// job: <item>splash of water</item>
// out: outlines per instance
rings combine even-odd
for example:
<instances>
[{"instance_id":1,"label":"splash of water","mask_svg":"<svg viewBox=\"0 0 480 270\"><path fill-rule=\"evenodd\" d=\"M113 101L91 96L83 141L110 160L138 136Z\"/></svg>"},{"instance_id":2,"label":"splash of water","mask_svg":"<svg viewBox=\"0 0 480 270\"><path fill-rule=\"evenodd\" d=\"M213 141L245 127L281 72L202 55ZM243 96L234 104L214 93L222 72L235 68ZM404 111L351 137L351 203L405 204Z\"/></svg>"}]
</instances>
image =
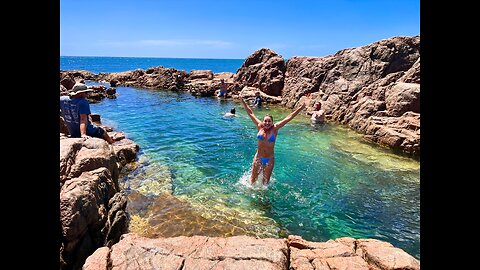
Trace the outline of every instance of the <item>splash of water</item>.
<instances>
[{"instance_id":1,"label":"splash of water","mask_svg":"<svg viewBox=\"0 0 480 270\"><path fill-rule=\"evenodd\" d=\"M237 183L237 185L244 188L245 189L261 191L266 191L269 187L269 186L273 184L277 180L272 175L268 184L263 184L263 174L261 170L257 178L257 179L253 185L250 183L251 169L251 168L247 171L245 171L239 179Z\"/></svg>"}]
</instances>

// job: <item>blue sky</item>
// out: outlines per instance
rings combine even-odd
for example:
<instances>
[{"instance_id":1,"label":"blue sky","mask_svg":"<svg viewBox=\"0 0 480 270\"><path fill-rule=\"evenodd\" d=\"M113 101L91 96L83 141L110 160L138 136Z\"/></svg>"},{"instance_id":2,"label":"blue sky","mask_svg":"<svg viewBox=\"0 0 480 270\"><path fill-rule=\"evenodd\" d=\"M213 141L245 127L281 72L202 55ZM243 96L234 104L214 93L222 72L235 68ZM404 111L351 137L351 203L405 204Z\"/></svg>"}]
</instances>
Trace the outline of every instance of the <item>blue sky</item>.
<instances>
[{"instance_id":1,"label":"blue sky","mask_svg":"<svg viewBox=\"0 0 480 270\"><path fill-rule=\"evenodd\" d=\"M420 34L420 0L291 0L243 0L239 1L179 0L60 0L60 56L112 56L137 57L202 58L215 58L244 59L260 48L269 48L286 58L294 56L317 56L321 57L333 54L342 49L363 46L392 36L412 36Z\"/></svg>"}]
</instances>

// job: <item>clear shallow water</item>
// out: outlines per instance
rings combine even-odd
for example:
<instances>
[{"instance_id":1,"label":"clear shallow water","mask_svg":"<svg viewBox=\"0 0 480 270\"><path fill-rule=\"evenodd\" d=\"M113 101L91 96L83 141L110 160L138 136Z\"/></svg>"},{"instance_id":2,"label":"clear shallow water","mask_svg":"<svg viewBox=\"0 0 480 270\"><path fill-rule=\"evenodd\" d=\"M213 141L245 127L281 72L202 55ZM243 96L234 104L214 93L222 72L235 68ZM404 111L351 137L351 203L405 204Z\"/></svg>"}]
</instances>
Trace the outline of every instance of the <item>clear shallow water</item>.
<instances>
[{"instance_id":1,"label":"clear shallow water","mask_svg":"<svg viewBox=\"0 0 480 270\"><path fill-rule=\"evenodd\" d=\"M97 74L101 72L120 72L138 69L138 68L145 69L156 66L162 66L166 68L174 68L178 70L184 70L189 73L192 70L211 70L215 73L226 72L236 73L243 63L245 59L210 59L188 58L157 58L135 57L99 57L77 56L60 56L60 70L87 70Z\"/></svg>"},{"instance_id":2,"label":"clear shallow water","mask_svg":"<svg viewBox=\"0 0 480 270\"><path fill-rule=\"evenodd\" d=\"M387 241L420 259L420 166L418 161L396 155L385 149L362 142L359 135L345 128L333 125L312 128L307 117L299 115L279 131L275 151L275 166L269 187L257 186L251 187L247 184L251 162L256 149L256 129L239 102L229 100L225 101L212 98L195 98L191 94L118 87L119 98L91 105L92 112L102 115L102 123L125 132L128 137L140 145L141 150L137 169L126 176L123 183L129 189L129 210L132 215L131 230L147 236L207 235L212 236L227 236L243 234L265 237L284 237L290 234L300 235L306 240L321 241L347 236L358 238L373 238ZM288 114L290 110L274 106L254 111L259 118L268 112L278 121ZM226 119L221 117L234 105L237 109L238 118Z\"/></svg>"}]
</instances>

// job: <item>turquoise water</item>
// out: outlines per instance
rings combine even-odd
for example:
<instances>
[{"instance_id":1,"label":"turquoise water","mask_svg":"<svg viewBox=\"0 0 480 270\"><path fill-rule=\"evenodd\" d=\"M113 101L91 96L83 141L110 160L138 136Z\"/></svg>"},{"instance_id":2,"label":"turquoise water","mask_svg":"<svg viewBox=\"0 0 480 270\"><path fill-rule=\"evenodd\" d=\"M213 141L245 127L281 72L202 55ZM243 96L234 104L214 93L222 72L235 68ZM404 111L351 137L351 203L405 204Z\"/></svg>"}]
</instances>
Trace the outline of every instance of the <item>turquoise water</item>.
<instances>
[{"instance_id":1,"label":"turquoise water","mask_svg":"<svg viewBox=\"0 0 480 270\"><path fill-rule=\"evenodd\" d=\"M235 73L240 68L244 61L244 59L211 59L189 58L157 58L135 57L99 57L77 56L60 56L60 70L87 70L97 74L101 72L120 72L138 69L138 68L145 69L156 66L162 66L166 68L174 68L178 70L184 70L189 73L192 70L211 70L215 73L224 72L230 72Z\"/></svg>"},{"instance_id":2,"label":"turquoise water","mask_svg":"<svg viewBox=\"0 0 480 270\"><path fill-rule=\"evenodd\" d=\"M307 117L299 115L279 131L275 149L275 166L270 184L267 188L259 184L251 188L247 182L251 163L256 149L256 128L246 114L240 103L236 101L194 97L190 94L119 87L117 99L107 99L91 106L92 112L102 115L102 123L125 132L128 137L140 145L138 168L123 179L130 192L131 230L149 236L170 236L199 234L214 236L225 236L243 234L265 237L284 237L289 234L295 234L312 241L324 241L338 237L371 238L387 241L420 259L420 166L418 161L396 155L385 149L362 142L360 135L343 127L328 124L320 127L311 126ZM261 117L268 112L278 121L288 114L291 110L273 106L255 110L256 116ZM221 118L235 105L238 117L231 119Z\"/></svg>"}]
</instances>

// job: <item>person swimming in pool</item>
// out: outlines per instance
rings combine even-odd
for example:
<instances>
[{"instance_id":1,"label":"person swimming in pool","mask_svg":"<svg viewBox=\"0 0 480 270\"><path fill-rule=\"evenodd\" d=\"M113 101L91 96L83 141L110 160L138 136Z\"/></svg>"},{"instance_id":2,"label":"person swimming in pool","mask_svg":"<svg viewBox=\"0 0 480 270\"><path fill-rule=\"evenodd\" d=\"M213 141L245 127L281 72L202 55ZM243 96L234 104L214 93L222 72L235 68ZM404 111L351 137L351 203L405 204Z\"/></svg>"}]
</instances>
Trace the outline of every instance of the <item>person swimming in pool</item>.
<instances>
[{"instance_id":1,"label":"person swimming in pool","mask_svg":"<svg viewBox=\"0 0 480 270\"><path fill-rule=\"evenodd\" d=\"M258 130L257 137L258 143L257 150L253 159L252 166L252 173L250 177L250 182L252 185L255 183L260 172L261 169L263 173L263 179L262 181L264 185L268 184L274 167L274 146L278 134L278 130L294 118L300 111L306 107L305 103L291 113L282 120L277 123L273 123L273 117L268 114L264 116L263 121L259 120L254 114L252 110L241 97L240 99L248 115L256 126Z\"/></svg>"}]
</instances>

